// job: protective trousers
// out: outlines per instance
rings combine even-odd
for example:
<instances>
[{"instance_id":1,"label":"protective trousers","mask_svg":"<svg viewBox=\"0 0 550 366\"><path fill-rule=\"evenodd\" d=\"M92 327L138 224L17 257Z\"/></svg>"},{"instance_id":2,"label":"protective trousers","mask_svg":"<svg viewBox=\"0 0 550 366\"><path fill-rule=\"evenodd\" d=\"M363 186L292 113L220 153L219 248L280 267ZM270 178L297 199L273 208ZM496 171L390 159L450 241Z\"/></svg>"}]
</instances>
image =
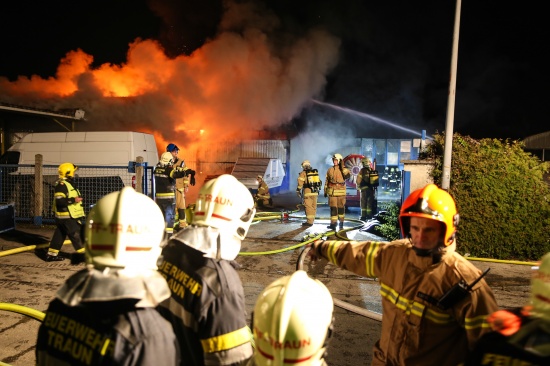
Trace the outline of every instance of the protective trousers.
<instances>
[{"instance_id":1,"label":"protective trousers","mask_svg":"<svg viewBox=\"0 0 550 366\"><path fill-rule=\"evenodd\" d=\"M330 209L330 218L331 226L335 227L337 222L339 221L342 227L344 222L345 216L345 210L346 196L329 196L328 202Z\"/></svg>"},{"instance_id":2,"label":"protective trousers","mask_svg":"<svg viewBox=\"0 0 550 366\"><path fill-rule=\"evenodd\" d=\"M307 223L312 224L313 224L315 219L316 213L317 201L318 197L315 193L315 195L305 196L303 200L305 211Z\"/></svg>"},{"instance_id":3,"label":"protective trousers","mask_svg":"<svg viewBox=\"0 0 550 366\"><path fill-rule=\"evenodd\" d=\"M68 236L76 252L82 252L83 246L82 239L84 236L84 227L83 222L85 218L77 219L72 218L60 219L56 219L56 229L52 237L48 250L51 253L58 254L67 236Z\"/></svg>"},{"instance_id":4,"label":"protective trousers","mask_svg":"<svg viewBox=\"0 0 550 366\"><path fill-rule=\"evenodd\" d=\"M360 197L361 217L364 218L368 219L372 218L373 213L374 195L374 190L371 188L367 187L367 188L361 190L360 193Z\"/></svg>"},{"instance_id":5,"label":"protective trousers","mask_svg":"<svg viewBox=\"0 0 550 366\"><path fill-rule=\"evenodd\" d=\"M185 226L186 225L185 208L186 208L184 188L177 188L175 191L175 196L177 213L180 226Z\"/></svg>"}]
</instances>

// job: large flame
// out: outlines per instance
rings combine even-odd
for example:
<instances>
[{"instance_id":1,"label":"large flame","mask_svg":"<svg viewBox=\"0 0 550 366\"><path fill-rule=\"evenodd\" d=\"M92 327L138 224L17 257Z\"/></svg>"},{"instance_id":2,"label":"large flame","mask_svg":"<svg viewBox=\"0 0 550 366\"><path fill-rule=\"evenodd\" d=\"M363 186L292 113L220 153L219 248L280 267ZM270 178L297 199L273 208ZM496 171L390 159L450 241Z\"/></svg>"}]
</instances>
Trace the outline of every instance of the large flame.
<instances>
[{"instance_id":1,"label":"large flame","mask_svg":"<svg viewBox=\"0 0 550 366\"><path fill-rule=\"evenodd\" d=\"M119 65L108 63L93 67L93 57L79 49L68 52L58 66L56 75L48 78L20 76L14 82L0 76L0 101L51 109L80 108L85 109L87 121L77 126L77 130L134 130L154 133L160 147L167 142L184 141L189 149L200 140L201 136L211 143L222 140L245 138L250 131L276 127L291 120L310 99L321 94L326 81L325 76L337 63L339 40L324 31L313 31L281 47L282 42L276 42L271 36L274 25L273 17L241 9L246 4L230 4L222 20L218 35L191 54L169 58L157 41L149 39L137 39L129 45L126 62ZM248 21L243 14L254 17L254 21Z\"/></svg>"}]
</instances>

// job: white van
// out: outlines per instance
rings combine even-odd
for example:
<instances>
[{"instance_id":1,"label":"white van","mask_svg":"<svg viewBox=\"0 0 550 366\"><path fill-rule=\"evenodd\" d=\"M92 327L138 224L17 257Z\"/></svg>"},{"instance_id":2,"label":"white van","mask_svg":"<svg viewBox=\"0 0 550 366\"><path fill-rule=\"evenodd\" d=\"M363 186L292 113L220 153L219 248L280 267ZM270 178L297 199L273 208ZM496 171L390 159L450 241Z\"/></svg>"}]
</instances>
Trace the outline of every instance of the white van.
<instances>
[{"instance_id":1,"label":"white van","mask_svg":"<svg viewBox=\"0 0 550 366\"><path fill-rule=\"evenodd\" d=\"M35 164L35 154L43 155L43 165L58 165L65 162L71 162L77 165L126 166L131 161L135 161L137 156L142 156L149 166L155 166L158 161L158 153L154 136L146 133L122 131L96 131L92 132L61 132L29 133L9 148L7 153L14 154L4 163L13 164Z\"/></svg>"},{"instance_id":2,"label":"white van","mask_svg":"<svg viewBox=\"0 0 550 366\"><path fill-rule=\"evenodd\" d=\"M65 162L70 162L78 166L110 166L127 167L131 166L138 156L142 157L147 166L154 167L158 162L158 152L153 134L125 131L94 131L92 132L58 132L30 133L26 135L12 146L8 150L0 159L0 164L35 165L35 155L41 154L43 158L43 165L51 165L58 166ZM102 176L113 173L81 169L78 173L80 177L93 176ZM33 174L32 168L21 167L14 173L18 174ZM132 177L121 177L125 185L132 185Z\"/></svg>"}]
</instances>

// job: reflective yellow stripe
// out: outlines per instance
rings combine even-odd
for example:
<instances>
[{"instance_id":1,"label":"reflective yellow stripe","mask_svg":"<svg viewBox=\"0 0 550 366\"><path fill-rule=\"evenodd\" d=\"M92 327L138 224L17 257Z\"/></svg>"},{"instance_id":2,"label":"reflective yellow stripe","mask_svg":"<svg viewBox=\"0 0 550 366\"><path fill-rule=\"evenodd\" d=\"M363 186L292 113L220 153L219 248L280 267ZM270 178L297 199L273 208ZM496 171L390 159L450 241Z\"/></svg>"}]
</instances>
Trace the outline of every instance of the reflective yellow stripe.
<instances>
[{"instance_id":1,"label":"reflective yellow stripe","mask_svg":"<svg viewBox=\"0 0 550 366\"><path fill-rule=\"evenodd\" d=\"M487 316L485 315L481 315L474 318L465 318L465 329L467 330L471 330L481 328L490 328L490 326L487 321Z\"/></svg>"},{"instance_id":2,"label":"reflective yellow stripe","mask_svg":"<svg viewBox=\"0 0 550 366\"><path fill-rule=\"evenodd\" d=\"M330 241L327 249L327 256L328 260L338 266L338 263L336 258L335 253L339 246L341 242L342 241Z\"/></svg>"},{"instance_id":3,"label":"reflective yellow stripe","mask_svg":"<svg viewBox=\"0 0 550 366\"><path fill-rule=\"evenodd\" d=\"M250 331L247 326L240 329L223 335L214 337L207 339L201 340L202 347L205 353L219 352L233 348L251 341L251 335Z\"/></svg>"},{"instance_id":4,"label":"reflective yellow stripe","mask_svg":"<svg viewBox=\"0 0 550 366\"><path fill-rule=\"evenodd\" d=\"M158 193L157 192L156 197L175 197L175 193Z\"/></svg>"},{"instance_id":5,"label":"reflective yellow stripe","mask_svg":"<svg viewBox=\"0 0 550 366\"><path fill-rule=\"evenodd\" d=\"M365 270L368 277L372 277L372 278L376 277L374 271L374 261L379 250L381 246L381 242L375 242L370 245L367 252L366 261L366 266Z\"/></svg>"},{"instance_id":6,"label":"reflective yellow stripe","mask_svg":"<svg viewBox=\"0 0 550 366\"><path fill-rule=\"evenodd\" d=\"M438 324L444 325L454 322L454 319L448 314L444 312L439 312L420 303L400 296L397 292L386 284L382 283L381 285L380 292L381 296L385 298L392 303L398 308L403 311L408 315L414 315L420 317L424 316L426 319Z\"/></svg>"}]
</instances>

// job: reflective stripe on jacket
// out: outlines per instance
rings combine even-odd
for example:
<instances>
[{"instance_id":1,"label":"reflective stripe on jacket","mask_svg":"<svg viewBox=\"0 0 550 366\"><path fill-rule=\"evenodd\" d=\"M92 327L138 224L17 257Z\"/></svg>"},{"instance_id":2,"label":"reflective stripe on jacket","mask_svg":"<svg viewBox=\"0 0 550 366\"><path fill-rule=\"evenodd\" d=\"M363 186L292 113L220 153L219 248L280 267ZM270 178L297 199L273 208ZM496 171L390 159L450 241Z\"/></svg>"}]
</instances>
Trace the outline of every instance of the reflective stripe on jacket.
<instances>
[{"instance_id":1,"label":"reflective stripe on jacket","mask_svg":"<svg viewBox=\"0 0 550 366\"><path fill-rule=\"evenodd\" d=\"M486 317L498 308L493 293L482 278L465 298L445 310L418 296L419 292L438 300L450 289L462 280L471 285L482 272L461 256L455 252L456 243L448 246L439 263L433 264L431 256L425 257L417 256L408 240L398 240L390 243L337 241L321 241L314 244L315 251L330 261L340 267L362 276L379 279L383 310L381 338L375 345L372 365L456 365L462 361L480 337L490 330Z\"/></svg>"},{"instance_id":2,"label":"reflective stripe on jacket","mask_svg":"<svg viewBox=\"0 0 550 366\"><path fill-rule=\"evenodd\" d=\"M252 357L251 334L246 321L244 291L237 271L229 261L206 258L203 253L176 239L171 239L162 252L163 261L159 266L159 272L165 277L172 293L171 297L160 304L157 310L172 323L180 344L183 364L187 366L220 365L236 364Z\"/></svg>"},{"instance_id":3,"label":"reflective stripe on jacket","mask_svg":"<svg viewBox=\"0 0 550 366\"><path fill-rule=\"evenodd\" d=\"M325 185L325 190L328 196L340 197L341 196L346 196L346 192L345 179L341 170L333 166L328 169L326 174Z\"/></svg>"},{"instance_id":4,"label":"reflective stripe on jacket","mask_svg":"<svg viewBox=\"0 0 550 366\"><path fill-rule=\"evenodd\" d=\"M81 202L74 202L74 199L81 196L79 190L71 184L68 180L61 179L56 182L54 195L53 206L55 217L59 219L65 219L72 218L76 219L85 217L85 213Z\"/></svg>"}]
</instances>

